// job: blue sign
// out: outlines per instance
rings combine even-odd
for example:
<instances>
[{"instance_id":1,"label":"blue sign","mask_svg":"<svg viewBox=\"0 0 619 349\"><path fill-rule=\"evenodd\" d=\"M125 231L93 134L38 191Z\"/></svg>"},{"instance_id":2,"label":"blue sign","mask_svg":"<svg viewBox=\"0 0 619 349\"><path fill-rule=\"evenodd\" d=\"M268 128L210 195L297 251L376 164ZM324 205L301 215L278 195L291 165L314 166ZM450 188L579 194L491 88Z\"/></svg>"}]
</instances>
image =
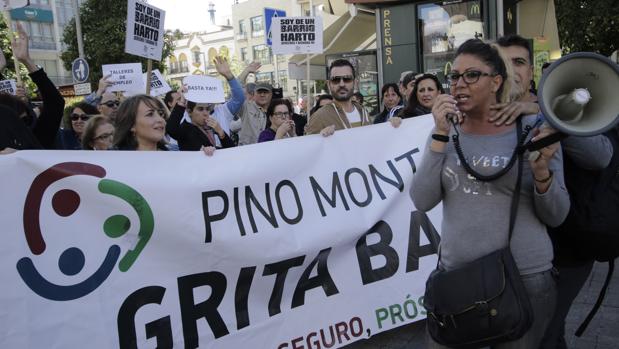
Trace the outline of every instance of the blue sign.
<instances>
[{"instance_id":1,"label":"blue sign","mask_svg":"<svg viewBox=\"0 0 619 349\"><path fill-rule=\"evenodd\" d=\"M72 74L73 78L76 83L83 83L87 81L89 76L89 66L86 60L82 58L76 58L72 63Z\"/></svg>"},{"instance_id":2,"label":"blue sign","mask_svg":"<svg viewBox=\"0 0 619 349\"><path fill-rule=\"evenodd\" d=\"M50 23L53 23L53 11L37 8L25 7L23 8L17 8L10 10L10 15L13 20L30 21Z\"/></svg>"},{"instance_id":3,"label":"blue sign","mask_svg":"<svg viewBox=\"0 0 619 349\"><path fill-rule=\"evenodd\" d=\"M271 33L271 26L273 17L286 17L286 12L283 10L274 9L270 8L265 8L264 11L265 22L266 44L268 46L272 46Z\"/></svg>"}]
</instances>

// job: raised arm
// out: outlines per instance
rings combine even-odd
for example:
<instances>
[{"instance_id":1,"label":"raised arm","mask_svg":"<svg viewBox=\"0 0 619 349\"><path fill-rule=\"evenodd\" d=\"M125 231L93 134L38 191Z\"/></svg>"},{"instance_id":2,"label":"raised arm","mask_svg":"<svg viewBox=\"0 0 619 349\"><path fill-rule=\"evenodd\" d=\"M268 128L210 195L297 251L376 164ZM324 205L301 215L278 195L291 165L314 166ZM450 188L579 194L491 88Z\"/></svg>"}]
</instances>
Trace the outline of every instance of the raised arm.
<instances>
[{"instance_id":1,"label":"raised arm","mask_svg":"<svg viewBox=\"0 0 619 349\"><path fill-rule=\"evenodd\" d=\"M65 102L53 83L47 76L43 69L36 66L29 55L28 42L28 36L21 24L17 23L18 36L12 40L13 53L19 62L25 65L33 82L37 85L43 101L43 110L39 117L35 126L33 132L43 147L49 149L54 149L55 138L61 122L63 114Z\"/></svg>"},{"instance_id":2,"label":"raised arm","mask_svg":"<svg viewBox=\"0 0 619 349\"><path fill-rule=\"evenodd\" d=\"M242 88L240 84L234 76L230 69L228 61L224 57L218 56L214 60L215 67L218 73L224 77L225 77L230 87L232 94L232 98L225 103L225 105L230 112L231 113L225 113L229 123L231 122L234 116L239 110L245 99L244 93Z\"/></svg>"},{"instance_id":3,"label":"raised arm","mask_svg":"<svg viewBox=\"0 0 619 349\"><path fill-rule=\"evenodd\" d=\"M239 82L243 84L247 78L247 77L250 73L254 73L254 74L260 69L261 65L259 62L251 62L241 73L238 77Z\"/></svg>"}]
</instances>

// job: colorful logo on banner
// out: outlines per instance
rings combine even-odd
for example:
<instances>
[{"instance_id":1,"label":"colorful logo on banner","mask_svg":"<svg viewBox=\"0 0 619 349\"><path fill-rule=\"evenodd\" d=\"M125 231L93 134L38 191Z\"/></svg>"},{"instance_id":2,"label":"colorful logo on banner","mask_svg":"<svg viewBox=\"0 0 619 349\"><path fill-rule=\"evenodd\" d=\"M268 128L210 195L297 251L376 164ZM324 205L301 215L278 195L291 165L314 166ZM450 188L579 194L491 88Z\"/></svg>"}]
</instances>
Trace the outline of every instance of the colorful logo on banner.
<instances>
[{"instance_id":1,"label":"colorful logo on banner","mask_svg":"<svg viewBox=\"0 0 619 349\"><path fill-rule=\"evenodd\" d=\"M34 180L28 192L24 206L23 223L26 240L30 251L35 255L41 255L47 248L41 231L40 220L41 204L44 193L51 184L64 178L77 175L85 175L101 178L98 184L98 190L102 193L117 197L126 202L136 211L140 223L137 242L134 248L129 250L121 259L121 248L117 245L110 246L102 263L94 273L81 282L71 285L58 285L46 279L36 268L31 258L23 257L17 263L17 269L22 279L31 290L43 298L59 301L73 300L89 294L101 285L111 273L119 259L118 268L122 272L129 270L150 239L154 230L154 217L150 207L142 195L126 184L109 179L104 179L106 172L104 168L92 164L80 162L67 162L57 164L40 173ZM62 189L52 195L52 210L61 217L67 217L76 212L80 205L81 199L78 193L70 189ZM58 265L61 272L68 276L77 275L85 266L85 255L78 247L69 247L60 254ZM119 238L129 231L131 224L130 219L123 215L115 215L106 219L103 225L103 231L109 238Z\"/></svg>"}]
</instances>

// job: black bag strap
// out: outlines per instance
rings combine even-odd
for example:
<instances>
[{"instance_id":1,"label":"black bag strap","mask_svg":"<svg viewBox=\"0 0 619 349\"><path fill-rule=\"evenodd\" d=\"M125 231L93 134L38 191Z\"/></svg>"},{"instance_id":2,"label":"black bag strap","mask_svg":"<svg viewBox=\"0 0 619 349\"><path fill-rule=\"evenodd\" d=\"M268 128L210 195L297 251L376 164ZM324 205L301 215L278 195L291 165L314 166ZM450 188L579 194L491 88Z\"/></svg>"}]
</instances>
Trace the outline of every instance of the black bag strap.
<instances>
[{"instance_id":1,"label":"black bag strap","mask_svg":"<svg viewBox=\"0 0 619 349\"><path fill-rule=\"evenodd\" d=\"M515 188L512 198L510 213L509 233L508 238L508 246L510 244L519 204L520 195L522 178L523 162L523 152L518 151L517 153L518 163L517 176ZM524 132L522 132L522 125L521 118L517 118L517 136L518 146L522 145L531 129L531 128L528 124Z\"/></svg>"},{"instance_id":2,"label":"black bag strap","mask_svg":"<svg viewBox=\"0 0 619 349\"><path fill-rule=\"evenodd\" d=\"M459 140L460 134L455 119L451 119L455 132L452 136L455 150L462 165L468 173L477 179L486 182L495 180L506 174L514 165L519 155L521 155L526 150L523 146L526 139L529 133L539 122L536 122L534 126L528 125L525 128L523 133L522 126L521 116L517 120L517 135L518 143L514 150L506 167L490 175L482 175L470 167L464 156Z\"/></svg>"},{"instance_id":3,"label":"black bag strap","mask_svg":"<svg viewBox=\"0 0 619 349\"><path fill-rule=\"evenodd\" d=\"M595 315L599 309L605 297L606 292L611 280L614 269L614 260L609 260L609 269L604 284L592 309L587 316L583 322L578 328L575 333L575 336L581 337L584 332Z\"/></svg>"},{"instance_id":4,"label":"black bag strap","mask_svg":"<svg viewBox=\"0 0 619 349\"><path fill-rule=\"evenodd\" d=\"M516 184L512 197L510 209L510 217L508 239L508 246L510 244L519 204L522 177L523 161L523 152L518 151L519 146L521 146L532 128L528 124L526 127L524 132L522 132L522 123L520 117L517 120L517 133L518 145L515 149L513 158L506 167L507 170L511 169L516 158L518 160L518 164ZM473 171L467 163L463 156L462 151L458 151L459 143L455 145L458 156L465 169L469 174L473 174L469 170ZM438 253L437 268L438 268L441 256L441 246L439 245ZM505 168L497 173L506 173ZM457 138L454 134L454 144ZM500 177L499 175L495 179Z\"/></svg>"}]
</instances>

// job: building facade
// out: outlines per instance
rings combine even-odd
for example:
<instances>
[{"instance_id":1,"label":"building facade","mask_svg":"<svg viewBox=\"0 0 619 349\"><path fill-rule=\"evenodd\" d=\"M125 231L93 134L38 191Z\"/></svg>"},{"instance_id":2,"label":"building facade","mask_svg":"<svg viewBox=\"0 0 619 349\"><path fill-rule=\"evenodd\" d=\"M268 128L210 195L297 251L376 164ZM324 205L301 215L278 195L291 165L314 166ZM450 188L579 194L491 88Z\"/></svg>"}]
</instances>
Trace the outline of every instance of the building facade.
<instances>
[{"instance_id":1,"label":"building facade","mask_svg":"<svg viewBox=\"0 0 619 349\"><path fill-rule=\"evenodd\" d=\"M217 75L213 62L213 59L217 56L222 56L227 58L229 62L234 62L235 42L232 27L226 26L209 26L209 31L192 33L185 34L182 38L175 41L175 49L172 55L167 58L167 78L173 83L181 85L183 78L189 75Z\"/></svg>"},{"instance_id":2,"label":"building facade","mask_svg":"<svg viewBox=\"0 0 619 349\"><path fill-rule=\"evenodd\" d=\"M22 8L10 10L11 18L14 23L19 22L23 27L29 36L29 44L30 54L35 63L43 68L54 83L58 86L65 85L73 83L71 73L64 69L63 63L60 56L65 47L62 41L64 30L68 23L75 15L73 4L73 0L31 0L29 6Z\"/></svg>"}]
</instances>

